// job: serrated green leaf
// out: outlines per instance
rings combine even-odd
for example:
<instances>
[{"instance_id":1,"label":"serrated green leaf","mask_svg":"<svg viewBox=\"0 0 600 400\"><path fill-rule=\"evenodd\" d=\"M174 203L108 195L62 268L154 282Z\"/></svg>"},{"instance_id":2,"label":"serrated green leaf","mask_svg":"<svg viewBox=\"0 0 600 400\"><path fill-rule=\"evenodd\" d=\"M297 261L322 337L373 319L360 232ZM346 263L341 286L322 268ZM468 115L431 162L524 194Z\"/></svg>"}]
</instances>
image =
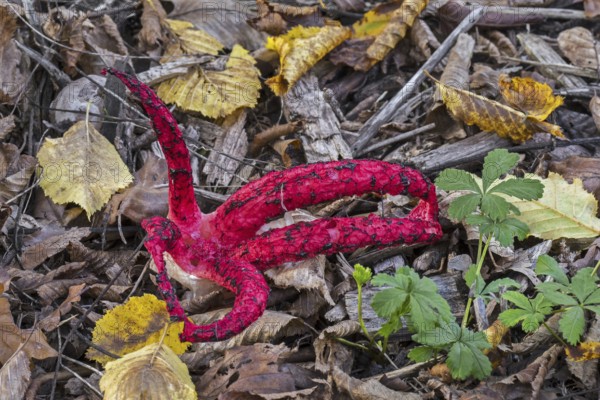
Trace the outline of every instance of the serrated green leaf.
<instances>
[{"instance_id":1,"label":"serrated green leaf","mask_svg":"<svg viewBox=\"0 0 600 400\"><path fill-rule=\"evenodd\" d=\"M441 189L448 191L466 190L481 194L481 190L474 177L474 175L462 170L451 168L443 170L435 180L435 185Z\"/></svg>"},{"instance_id":2,"label":"serrated green leaf","mask_svg":"<svg viewBox=\"0 0 600 400\"><path fill-rule=\"evenodd\" d=\"M408 358L414 362L425 362L430 360L434 357L436 353L436 349L432 347L428 346L419 346L410 350L408 354Z\"/></svg>"},{"instance_id":3,"label":"serrated green leaf","mask_svg":"<svg viewBox=\"0 0 600 400\"><path fill-rule=\"evenodd\" d=\"M508 309L499 314L499 318L502 323L509 327L515 326L529 315L532 315L529 311L522 309Z\"/></svg>"},{"instance_id":4,"label":"serrated green leaf","mask_svg":"<svg viewBox=\"0 0 600 400\"><path fill-rule=\"evenodd\" d=\"M519 292L513 291L508 291L501 296L506 300L514 304L518 307L525 310L529 311L533 311L533 307L530 301L526 296Z\"/></svg>"},{"instance_id":5,"label":"serrated green leaf","mask_svg":"<svg viewBox=\"0 0 600 400\"><path fill-rule=\"evenodd\" d=\"M520 284L514 280L510 278L501 278L493 281L488 284L482 292L481 295L485 295L493 293L498 293L502 287L507 288L513 287L514 288L520 288Z\"/></svg>"},{"instance_id":6,"label":"serrated green leaf","mask_svg":"<svg viewBox=\"0 0 600 400\"><path fill-rule=\"evenodd\" d=\"M517 165L519 159L519 155L515 153L510 153L505 149L497 149L487 154L486 158L485 156L482 174L483 189L484 193L487 191L491 184L501 176Z\"/></svg>"},{"instance_id":7,"label":"serrated green leaf","mask_svg":"<svg viewBox=\"0 0 600 400\"><path fill-rule=\"evenodd\" d=\"M492 227L492 234L494 237L502 246L507 247L513 244L514 237L516 237L520 240L522 240L526 237L528 232L528 228L525 224L514 218L508 218L504 220L494 224Z\"/></svg>"},{"instance_id":8,"label":"serrated green leaf","mask_svg":"<svg viewBox=\"0 0 600 400\"><path fill-rule=\"evenodd\" d=\"M497 195L493 194L485 194L481 200L481 210L483 214L488 216L495 221L499 221L504 219L507 217L510 210L510 203L503 198Z\"/></svg>"},{"instance_id":9,"label":"serrated green leaf","mask_svg":"<svg viewBox=\"0 0 600 400\"><path fill-rule=\"evenodd\" d=\"M547 289L546 283L535 286L539 292L543 294L546 299L556 305L561 306L573 306L578 305L578 301L570 295L557 291Z\"/></svg>"},{"instance_id":10,"label":"serrated green leaf","mask_svg":"<svg viewBox=\"0 0 600 400\"><path fill-rule=\"evenodd\" d=\"M389 288L376 293L373 297L371 304L372 307L379 317L386 318L390 318L395 315L403 315L409 312L410 300L407 292L396 288Z\"/></svg>"},{"instance_id":11,"label":"serrated green leaf","mask_svg":"<svg viewBox=\"0 0 600 400\"><path fill-rule=\"evenodd\" d=\"M481 199L481 195L475 193L471 193L459 197L453 200L448 209L448 215L452 218L459 221L476 211Z\"/></svg>"},{"instance_id":12,"label":"serrated green leaf","mask_svg":"<svg viewBox=\"0 0 600 400\"><path fill-rule=\"evenodd\" d=\"M372 277L372 271L368 268L365 267L360 264L355 264L353 273L353 277L359 286L363 286L364 285L370 281Z\"/></svg>"},{"instance_id":13,"label":"serrated green leaf","mask_svg":"<svg viewBox=\"0 0 600 400\"><path fill-rule=\"evenodd\" d=\"M600 305L585 305L584 308L593 312L597 314L600 314Z\"/></svg>"},{"instance_id":14,"label":"serrated green leaf","mask_svg":"<svg viewBox=\"0 0 600 400\"><path fill-rule=\"evenodd\" d=\"M499 315L501 321L508 326L515 326L520 320L522 323L523 331L531 332L538 328L540 324L552 310L551 304L542 294L538 294L533 300L529 299L519 292L511 291L503 294L502 297L516 305L519 309L510 309L503 312Z\"/></svg>"},{"instance_id":15,"label":"serrated green leaf","mask_svg":"<svg viewBox=\"0 0 600 400\"><path fill-rule=\"evenodd\" d=\"M502 193L507 195L516 197L523 200L534 200L542 197L544 189L543 185L539 180L515 178L513 179L507 179L490 188L490 190L486 193Z\"/></svg>"},{"instance_id":16,"label":"serrated green leaf","mask_svg":"<svg viewBox=\"0 0 600 400\"><path fill-rule=\"evenodd\" d=\"M372 285L377 286L402 287L406 286L405 285L393 276L386 274L377 274L372 278L371 283Z\"/></svg>"},{"instance_id":17,"label":"serrated green leaf","mask_svg":"<svg viewBox=\"0 0 600 400\"><path fill-rule=\"evenodd\" d=\"M473 226L483 226L491 224L493 225L494 221L492 221L489 217L482 215L473 214L466 217L465 220L466 223Z\"/></svg>"},{"instance_id":18,"label":"serrated green leaf","mask_svg":"<svg viewBox=\"0 0 600 400\"><path fill-rule=\"evenodd\" d=\"M411 337L415 342L436 348L443 348L459 340L461 335L461 327L453 321L439 326L420 330Z\"/></svg>"},{"instance_id":19,"label":"serrated green leaf","mask_svg":"<svg viewBox=\"0 0 600 400\"><path fill-rule=\"evenodd\" d=\"M537 261L535 270L536 274L541 275L547 275L552 277L555 281L564 285L569 285L569 280L567 276L556 261L551 257L545 254L539 256Z\"/></svg>"},{"instance_id":20,"label":"serrated green leaf","mask_svg":"<svg viewBox=\"0 0 600 400\"><path fill-rule=\"evenodd\" d=\"M561 317L559 321L559 330L567 342L572 345L576 345L579 341L584 331L585 323L585 318L583 309L580 307L571 307L561 314Z\"/></svg>"},{"instance_id":21,"label":"serrated green leaf","mask_svg":"<svg viewBox=\"0 0 600 400\"><path fill-rule=\"evenodd\" d=\"M454 379L464 379L468 377L473 377L477 379L485 379L491 374L492 368L491 363L485 354L481 351L491 347L485 338L484 333L472 333L463 328L463 334L460 341L453 344L450 349L446 362Z\"/></svg>"},{"instance_id":22,"label":"serrated green leaf","mask_svg":"<svg viewBox=\"0 0 600 400\"><path fill-rule=\"evenodd\" d=\"M600 304L600 289L595 289L584 301L584 305L588 306L589 305Z\"/></svg>"},{"instance_id":23,"label":"serrated green leaf","mask_svg":"<svg viewBox=\"0 0 600 400\"><path fill-rule=\"evenodd\" d=\"M579 270L571 280L571 288L572 292L577 298L581 304L584 304L586 299L594 292L597 288L596 282L590 274L591 269L587 268Z\"/></svg>"},{"instance_id":24,"label":"serrated green leaf","mask_svg":"<svg viewBox=\"0 0 600 400\"><path fill-rule=\"evenodd\" d=\"M477 265L475 264L471 264L467 270L464 277L466 285L470 288L472 286L476 279L478 275L477 274Z\"/></svg>"},{"instance_id":25,"label":"serrated green leaf","mask_svg":"<svg viewBox=\"0 0 600 400\"><path fill-rule=\"evenodd\" d=\"M385 323L381 327L378 331L378 334L384 337L388 337L399 330L404 327L404 325L399 315L394 315Z\"/></svg>"}]
</instances>

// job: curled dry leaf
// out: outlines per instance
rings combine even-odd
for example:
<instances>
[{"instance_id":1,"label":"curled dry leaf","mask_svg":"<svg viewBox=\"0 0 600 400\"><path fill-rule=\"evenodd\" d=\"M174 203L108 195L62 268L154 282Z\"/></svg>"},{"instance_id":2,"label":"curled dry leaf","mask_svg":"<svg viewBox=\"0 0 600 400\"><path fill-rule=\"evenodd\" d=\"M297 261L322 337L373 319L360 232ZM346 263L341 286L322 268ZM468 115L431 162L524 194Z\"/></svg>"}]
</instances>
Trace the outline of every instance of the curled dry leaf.
<instances>
[{"instance_id":1,"label":"curled dry leaf","mask_svg":"<svg viewBox=\"0 0 600 400\"><path fill-rule=\"evenodd\" d=\"M99 384L105 399L150 400L196 400L198 397L187 367L167 345L159 343L153 343L114 361L108 363Z\"/></svg>"},{"instance_id":2,"label":"curled dry leaf","mask_svg":"<svg viewBox=\"0 0 600 400\"><path fill-rule=\"evenodd\" d=\"M144 0L142 13L140 20L142 27L138 35L139 45L143 51L151 51L155 50L160 46L161 42L168 42L168 39L162 29L163 23L166 19L166 12L158 0Z\"/></svg>"},{"instance_id":3,"label":"curled dry leaf","mask_svg":"<svg viewBox=\"0 0 600 400\"><path fill-rule=\"evenodd\" d=\"M559 174L569 182L573 182L574 179L581 179L584 189L589 192L594 194L597 200L600 200L600 159L593 157L586 157L572 156L562 161L550 162L549 165L549 170Z\"/></svg>"},{"instance_id":4,"label":"curled dry leaf","mask_svg":"<svg viewBox=\"0 0 600 400\"><path fill-rule=\"evenodd\" d=\"M14 323L9 304L8 299L4 297L0 297L0 326L2 326L2 335L0 335L0 364L6 364L18 349L26 354L28 359L33 358L40 360L57 356L56 350L49 345L45 336L38 328L25 329L21 329Z\"/></svg>"},{"instance_id":5,"label":"curled dry leaf","mask_svg":"<svg viewBox=\"0 0 600 400\"><path fill-rule=\"evenodd\" d=\"M81 295L86 285L83 282L82 284L71 286L68 293L67 297L61 304L61 305L50 314L39 322L39 327L47 332L51 331L57 328L60 322L60 317L71 311L72 304L81 301Z\"/></svg>"},{"instance_id":6,"label":"curled dry leaf","mask_svg":"<svg viewBox=\"0 0 600 400\"><path fill-rule=\"evenodd\" d=\"M563 104L564 99L560 96L554 96L552 88L546 84L538 82L533 79L528 77L524 78L517 77L511 78L505 74L499 75L499 87L501 95L510 105L526 114L528 118L532 118L538 121L543 121L558 107Z\"/></svg>"},{"instance_id":7,"label":"curled dry leaf","mask_svg":"<svg viewBox=\"0 0 600 400\"><path fill-rule=\"evenodd\" d=\"M273 144L273 148L280 156L285 167L288 168L293 166L302 164L303 157L303 153L302 142L298 139L291 139L287 140L281 140L277 141Z\"/></svg>"},{"instance_id":8,"label":"curled dry leaf","mask_svg":"<svg viewBox=\"0 0 600 400\"><path fill-rule=\"evenodd\" d=\"M561 127L537 119L525 113L465 90L455 88L445 85L434 79L436 85L449 112L456 118L469 125L476 125L483 130L493 132L504 138L509 138L515 142L520 143L528 139L536 132L547 132L560 138L564 137Z\"/></svg>"},{"instance_id":9,"label":"curled dry leaf","mask_svg":"<svg viewBox=\"0 0 600 400\"><path fill-rule=\"evenodd\" d=\"M19 149L15 145L8 143L0 143L0 203L3 203L21 193L27 186L37 163L34 157L20 153Z\"/></svg>"},{"instance_id":10,"label":"curled dry leaf","mask_svg":"<svg viewBox=\"0 0 600 400\"><path fill-rule=\"evenodd\" d=\"M31 375L30 364L27 356L24 351L18 351L15 355L11 357L9 361L4 364L0 370L0 398L4 399L21 400L24 396L31 379Z\"/></svg>"},{"instance_id":11,"label":"curled dry leaf","mask_svg":"<svg viewBox=\"0 0 600 400\"><path fill-rule=\"evenodd\" d=\"M285 344L275 345L263 343L258 343L251 346L240 346L226 351L222 359L214 363L209 370L205 372L198 383L200 398L207 398L226 397L227 393L236 392L248 396L252 394L273 394L291 392L296 390L296 378L294 372L299 373L286 364L285 359L293 352Z\"/></svg>"},{"instance_id":12,"label":"curled dry leaf","mask_svg":"<svg viewBox=\"0 0 600 400\"><path fill-rule=\"evenodd\" d=\"M583 189L582 180L575 178L571 184L558 174L550 172L547 179L543 179L534 175L526 177L541 181L544 186L544 193L542 198L534 201L521 200L511 196L501 195L518 208L521 214L513 217L528 225L530 230L529 234L546 240L552 240L562 238L588 238L600 235L600 219L596 218L598 203L592 194Z\"/></svg>"},{"instance_id":13,"label":"curled dry leaf","mask_svg":"<svg viewBox=\"0 0 600 400\"><path fill-rule=\"evenodd\" d=\"M134 173L135 179L134 184L123 191L112 196L107 207L110 211L109 223L114 224L121 217L126 217L134 222L138 223L145 219L155 215L166 216L168 211L167 198L168 200L168 181L166 161L156 156L151 153L140 170Z\"/></svg>"},{"instance_id":14,"label":"curled dry leaf","mask_svg":"<svg viewBox=\"0 0 600 400\"><path fill-rule=\"evenodd\" d=\"M11 114L11 115L1 118L0 119L0 140L3 140L13 131L16 126L15 121L15 116Z\"/></svg>"},{"instance_id":15,"label":"curled dry leaf","mask_svg":"<svg viewBox=\"0 0 600 400\"><path fill-rule=\"evenodd\" d=\"M248 20L249 24L258 30L265 32L271 35L278 35L283 33L292 27L297 25L308 26L323 26L325 23L318 6L296 6L285 4L275 3L271 3L266 0L256 0L256 4L258 9L258 16Z\"/></svg>"},{"instance_id":16,"label":"curled dry leaf","mask_svg":"<svg viewBox=\"0 0 600 400\"><path fill-rule=\"evenodd\" d=\"M125 303L116 307L107 313L97 322L93 332L93 343L116 355L123 356L152 344L158 343L163 335L165 329L167 329L163 344L178 354L182 354L190 343L182 343L178 336L182 331L184 322L171 323L166 308L165 302L150 294L145 294L140 297L132 297ZM104 354L93 348L89 348L86 354L88 358L104 364L114 359Z\"/></svg>"},{"instance_id":17,"label":"curled dry leaf","mask_svg":"<svg viewBox=\"0 0 600 400\"><path fill-rule=\"evenodd\" d=\"M17 21L11 10L11 7L7 7L0 6L0 67L2 71L0 75L0 102L5 102L12 103L19 97L21 92L25 87L27 76L22 70L26 64L23 60L23 55L15 43L14 35L17 28Z\"/></svg>"},{"instance_id":18,"label":"curled dry leaf","mask_svg":"<svg viewBox=\"0 0 600 400\"><path fill-rule=\"evenodd\" d=\"M165 19L164 24L172 34L173 38L167 48L161 63L167 62L172 58L183 54L188 55L204 54L217 55L224 47L219 41L201 29L196 29L192 23L186 21L170 19Z\"/></svg>"},{"instance_id":19,"label":"curled dry leaf","mask_svg":"<svg viewBox=\"0 0 600 400\"><path fill-rule=\"evenodd\" d=\"M584 68L590 68L596 70L598 67L598 53L600 49L600 43L594 39L592 32L585 28L581 27L576 27L562 31L557 38L559 47L562 53L576 66Z\"/></svg>"},{"instance_id":20,"label":"curled dry leaf","mask_svg":"<svg viewBox=\"0 0 600 400\"><path fill-rule=\"evenodd\" d=\"M223 71L205 71L198 68L193 68L186 74L162 82L157 89L157 93L161 99L167 103L173 103L184 110L199 112L208 117L213 118L224 117L243 107L252 107L256 105L260 90L259 71L255 67L256 60L240 45L235 44Z\"/></svg>"},{"instance_id":21,"label":"curled dry leaf","mask_svg":"<svg viewBox=\"0 0 600 400\"><path fill-rule=\"evenodd\" d=\"M280 70L277 76L269 78L266 82L276 95L282 96L311 68L326 55L345 40L351 36L351 30L345 27L337 26L312 27L306 28L301 26L297 26L281 36L269 37L267 41L266 48L277 52L280 60Z\"/></svg>"},{"instance_id":22,"label":"curled dry leaf","mask_svg":"<svg viewBox=\"0 0 600 400\"><path fill-rule=\"evenodd\" d=\"M62 138L45 140L37 155L41 168L40 185L44 190L45 194L58 204L77 203L86 211L88 218L108 202L109 198L120 189L125 188L133 181L133 177L130 173L112 144L99 132L95 128L84 121L80 121L74 125L64 134Z\"/></svg>"},{"instance_id":23,"label":"curled dry leaf","mask_svg":"<svg viewBox=\"0 0 600 400\"><path fill-rule=\"evenodd\" d=\"M353 378L338 367L334 365L332 376L337 387L342 391L347 393L355 400L371 400L375 399L400 400L418 400L423 398L415 393L401 393L388 388L375 379L369 379L364 381L359 379Z\"/></svg>"}]
</instances>

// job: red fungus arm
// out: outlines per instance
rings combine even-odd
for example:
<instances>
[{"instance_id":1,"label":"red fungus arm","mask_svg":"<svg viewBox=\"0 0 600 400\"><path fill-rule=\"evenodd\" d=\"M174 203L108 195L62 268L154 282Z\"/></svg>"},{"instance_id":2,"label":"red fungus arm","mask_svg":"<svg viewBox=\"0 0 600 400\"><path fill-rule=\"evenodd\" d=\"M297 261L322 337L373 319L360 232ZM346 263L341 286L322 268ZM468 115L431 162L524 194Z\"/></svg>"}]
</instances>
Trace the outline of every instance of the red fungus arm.
<instances>
[{"instance_id":1,"label":"red fungus arm","mask_svg":"<svg viewBox=\"0 0 600 400\"><path fill-rule=\"evenodd\" d=\"M285 227L268 231L238 246L234 256L252 263L259 269L263 270L280 265L285 262L298 261L321 254L329 255L339 252L350 252L369 245L384 247L401 244L430 243L438 240L441 236L441 228L437 220L429 220L413 219L409 216L405 218L384 218L374 215L367 217L345 218L324 218L309 222L302 222Z\"/></svg>"},{"instance_id":2,"label":"red fungus arm","mask_svg":"<svg viewBox=\"0 0 600 400\"><path fill-rule=\"evenodd\" d=\"M368 160L346 160L334 162L309 164L282 171L269 173L262 178L247 184L235 193L211 215L212 230L221 241L238 243L253 237L262 225L286 211L335 199L343 196L358 195L371 192L395 194L409 194L422 199L426 204L421 210L429 215L423 217L430 220L437 219L438 209L434 186L418 171L397 164Z\"/></svg>"},{"instance_id":3,"label":"red fungus arm","mask_svg":"<svg viewBox=\"0 0 600 400\"><path fill-rule=\"evenodd\" d=\"M182 228L190 231L197 231L202 216L194 195L192 173L189 153L186 146L176 120L165 105L147 85L133 77L117 70L110 68L102 72L112 74L122 81L134 95L140 98L143 107L147 115L151 118L152 124L166 159L169 170L169 218Z\"/></svg>"}]
</instances>

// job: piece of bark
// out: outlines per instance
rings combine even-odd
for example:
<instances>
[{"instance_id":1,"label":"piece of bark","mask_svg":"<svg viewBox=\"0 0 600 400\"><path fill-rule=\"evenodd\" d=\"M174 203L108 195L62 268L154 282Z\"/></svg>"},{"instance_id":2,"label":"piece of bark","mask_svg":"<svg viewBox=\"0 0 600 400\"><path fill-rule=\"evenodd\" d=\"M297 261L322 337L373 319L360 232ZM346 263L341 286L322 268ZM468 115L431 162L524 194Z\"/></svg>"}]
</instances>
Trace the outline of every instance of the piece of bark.
<instances>
[{"instance_id":1,"label":"piece of bark","mask_svg":"<svg viewBox=\"0 0 600 400\"><path fill-rule=\"evenodd\" d=\"M536 61L545 64L567 64L561 56L557 53L539 36L532 34L526 34L525 33L516 35L519 41L524 48L529 57ZM550 67L539 66L539 70L546 76L556 80L563 86L568 89L587 85L584 80L578 77L561 73Z\"/></svg>"},{"instance_id":2,"label":"piece of bark","mask_svg":"<svg viewBox=\"0 0 600 400\"><path fill-rule=\"evenodd\" d=\"M330 104L325 100L324 93L319 87L317 78L312 74L307 74L297 82L295 86L283 97L285 115L289 122L300 121L303 125L301 137L308 163L352 158L352 154L349 146L342 136L339 122Z\"/></svg>"}]
</instances>

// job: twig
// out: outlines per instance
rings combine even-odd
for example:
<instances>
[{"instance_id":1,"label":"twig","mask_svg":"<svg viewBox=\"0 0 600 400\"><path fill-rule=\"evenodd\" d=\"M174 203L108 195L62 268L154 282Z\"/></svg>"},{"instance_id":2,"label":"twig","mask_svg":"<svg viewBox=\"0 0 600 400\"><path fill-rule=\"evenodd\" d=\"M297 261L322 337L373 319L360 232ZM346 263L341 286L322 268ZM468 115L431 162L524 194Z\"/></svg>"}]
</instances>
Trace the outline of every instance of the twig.
<instances>
[{"instance_id":1,"label":"twig","mask_svg":"<svg viewBox=\"0 0 600 400\"><path fill-rule=\"evenodd\" d=\"M377 113L369 119L359 131L359 137L356 142L352 145L352 150L354 154L358 154L377 133L379 128L385 123L394 115L401 104L411 97L425 78L424 71L429 70L436 66L445 56L450 50L460 34L466 32L473 27L485 12L485 7L478 7L473 10L454 30L441 45L397 94Z\"/></svg>"},{"instance_id":2,"label":"twig","mask_svg":"<svg viewBox=\"0 0 600 400\"><path fill-rule=\"evenodd\" d=\"M432 123L398 135L386 140L384 140L361 151L357 155L359 156L378 149L397 142L409 139L421 133L429 131L435 129L435 125L436 124Z\"/></svg>"}]
</instances>

